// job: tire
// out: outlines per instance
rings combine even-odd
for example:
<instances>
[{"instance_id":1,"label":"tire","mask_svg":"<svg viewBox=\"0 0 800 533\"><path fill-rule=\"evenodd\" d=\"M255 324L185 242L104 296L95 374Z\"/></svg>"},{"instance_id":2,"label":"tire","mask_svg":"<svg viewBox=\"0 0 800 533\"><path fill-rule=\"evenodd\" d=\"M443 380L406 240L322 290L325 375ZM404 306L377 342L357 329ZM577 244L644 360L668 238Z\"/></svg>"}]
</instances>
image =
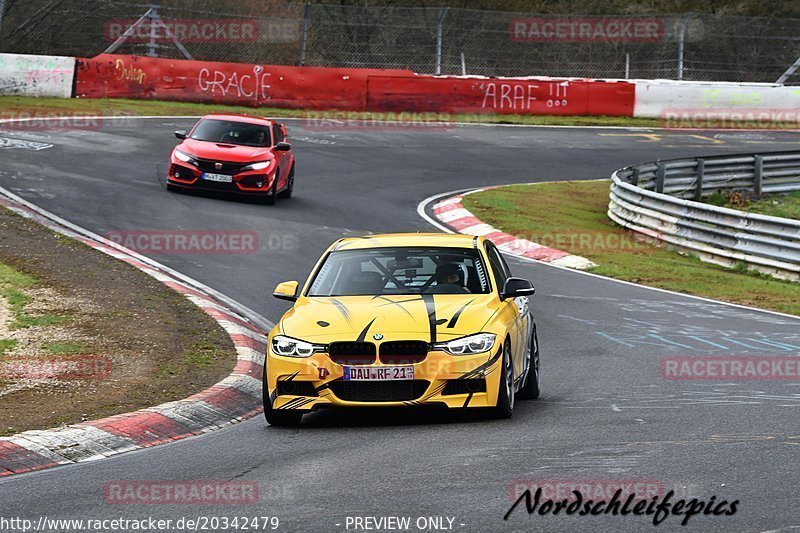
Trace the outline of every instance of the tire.
<instances>
[{"instance_id":1,"label":"tire","mask_svg":"<svg viewBox=\"0 0 800 533\"><path fill-rule=\"evenodd\" d=\"M262 392L263 410L266 421L269 425L279 427L294 427L299 425L302 419L303 413L290 410L282 411L273 409L269 396L269 390L267 385L266 371L262 377Z\"/></svg>"},{"instance_id":2,"label":"tire","mask_svg":"<svg viewBox=\"0 0 800 533\"><path fill-rule=\"evenodd\" d=\"M539 348L536 326L535 324L531 338L531 345L529 349L529 354L530 360L524 384L517 393L518 398L527 400L539 398L540 393Z\"/></svg>"},{"instance_id":3,"label":"tire","mask_svg":"<svg viewBox=\"0 0 800 533\"><path fill-rule=\"evenodd\" d=\"M274 180L272 185L270 194L264 198L264 203L267 205L275 205L277 198L277 176L279 175L280 169L276 170L276 176Z\"/></svg>"},{"instance_id":4,"label":"tire","mask_svg":"<svg viewBox=\"0 0 800 533\"><path fill-rule=\"evenodd\" d=\"M496 406L493 411L493 418L500 419L507 419L511 417L513 413L515 395L513 377L514 372L509 341L504 344L502 359L501 374L499 385L498 397Z\"/></svg>"},{"instance_id":5,"label":"tire","mask_svg":"<svg viewBox=\"0 0 800 533\"><path fill-rule=\"evenodd\" d=\"M291 198L293 190L294 180L295 166L293 164L290 170L289 175L287 179L287 188L279 194L279 197L283 199L287 199Z\"/></svg>"}]
</instances>

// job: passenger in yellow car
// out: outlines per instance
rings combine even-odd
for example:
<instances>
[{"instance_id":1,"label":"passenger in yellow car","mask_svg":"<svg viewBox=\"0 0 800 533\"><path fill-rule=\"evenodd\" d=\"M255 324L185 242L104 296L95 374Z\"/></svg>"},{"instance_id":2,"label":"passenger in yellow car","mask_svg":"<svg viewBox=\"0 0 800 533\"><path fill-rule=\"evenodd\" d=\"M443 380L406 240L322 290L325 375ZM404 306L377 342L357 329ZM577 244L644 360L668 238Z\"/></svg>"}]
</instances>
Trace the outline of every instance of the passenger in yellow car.
<instances>
[{"instance_id":1,"label":"passenger in yellow car","mask_svg":"<svg viewBox=\"0 0 800 533\"><path fill-rule=\"evenodd\" d=\"M430 287L427 292L435 294L450 294L467 293L471 292L465 286L463 278L463 273L459 265L454 263L444 263L437 266L435 271L436 285Z\"/></svg>"}]
</instances>

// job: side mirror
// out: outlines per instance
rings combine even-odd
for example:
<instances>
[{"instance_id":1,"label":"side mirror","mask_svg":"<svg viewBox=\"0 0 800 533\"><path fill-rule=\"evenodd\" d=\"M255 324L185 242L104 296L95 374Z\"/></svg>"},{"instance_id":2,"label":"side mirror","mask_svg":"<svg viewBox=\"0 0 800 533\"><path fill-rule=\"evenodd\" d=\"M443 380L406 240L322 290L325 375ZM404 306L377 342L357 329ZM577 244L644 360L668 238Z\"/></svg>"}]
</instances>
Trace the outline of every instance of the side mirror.
<instances>
[{"instance_id":1,"label":"side mirror","mask_svg":"<svg viewBox=\"0 0 800 533\"><path fill-rule=\"evenodd\" d=\"M187 132L184 130L178 130L174 132L175 137L182 140L187 138Z\"/></svg>"},{"instance_id":2,"label":"side mirror","mask_svg":"<svg viewBox=\"0 0 800 533\"><path fill-rule=\"evenodd\" d=\"M292 147L290 143L286 142L278 142L275 146L275 150L282 151L288 151L292 149Z\"/></svg>"},{"instance_id":3,"label":"side mirror","mask_svg":"<svg viewBox=\"0 0 800 533\"><path fill-rule=\"evenodd\" d=\"M297 300L298 281L287 281L278 284L273 292L273 296L276 298L293 302Z\"/></svg>"},{"instance_id":4,"label":"side mirror","mask_svg":"<svg viewBox=\"0 0 800 533\"><path fill-rule=\"evenodd\" d=\"M535 289L531 282L528 280L520 278L510 277L506 281L500 296L502 300L523 296L529 296L535 294Z\"/></svg>"}]
</instances>

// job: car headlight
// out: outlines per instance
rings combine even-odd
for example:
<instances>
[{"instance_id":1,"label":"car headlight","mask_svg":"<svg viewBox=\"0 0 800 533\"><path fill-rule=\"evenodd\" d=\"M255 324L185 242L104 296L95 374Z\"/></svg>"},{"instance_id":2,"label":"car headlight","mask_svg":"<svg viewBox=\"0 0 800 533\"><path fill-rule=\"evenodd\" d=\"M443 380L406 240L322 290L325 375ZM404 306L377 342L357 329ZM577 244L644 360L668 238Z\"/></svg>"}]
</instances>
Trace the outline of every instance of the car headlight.
<instances>
[{"instance_id":1,"label":"car headlight","mask_svg":"<svg viewBox=\"0 0 800 533\"><path fill-rule=\"evenodd\" d=\"M437 343L433 347L438 350L443 350L453 355L472 355L490 351L495 344L496 335L489 333L479 333L450 341Z\"/></svg>"},{"instance_id":2,"label":"car headlight","mask_svg":"<svg viewBox=\"0 0 800 533\"><path fill-rule=\"evenodd\" d=\"M293 357L306 358L319 351L324 351L324 346L314 344L304 341L281 335L276 335L272 340L272 348L275 353L282 356Z\"/></svg>"},{"instance_id":3,"label":"car headlight","mask_svg":"<svg viewBox=\"0 0 800 533\"><path fill-rule=\"evenodd\" d=\"M179 150L175 150L174 153L175 157L180 161L194 164L196 162L195 161L194 157L186 153Z\"/></svg>"},{"instance_id":4,"label":"car headlight","mask_svg":"<svg viewBox=\"0 0 800 533\"><path fill-rule=\"evenodd\" d=\"M242 170L261 170L265 169L269 167L271 163L271 161L264 161L262 162L258 162L247 165L243 167L242 166Z\"/></svg>"}]
</instances>

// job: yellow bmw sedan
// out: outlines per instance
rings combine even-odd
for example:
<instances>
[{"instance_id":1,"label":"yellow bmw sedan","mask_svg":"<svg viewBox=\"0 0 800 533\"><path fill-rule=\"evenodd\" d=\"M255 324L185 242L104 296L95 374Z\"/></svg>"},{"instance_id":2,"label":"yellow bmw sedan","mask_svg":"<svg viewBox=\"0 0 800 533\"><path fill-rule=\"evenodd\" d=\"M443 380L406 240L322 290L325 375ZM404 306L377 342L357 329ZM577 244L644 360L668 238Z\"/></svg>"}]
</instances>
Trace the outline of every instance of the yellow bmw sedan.
<instances>
[{"instance_id":1,"label":"yellow bmw sedan","mask_svg":"<svg viewBox=\"0 0 800 533\"><path fill-rule=\"evenodd\" d=\"M456 409L485 409L498 418L511 417L516 398L531 399L539 397L539 350L535 324L528 300L535 290L530 281L513 277L497 247L487 239L465 235L415 234L378 235L338 240L324 253L302 288L296 280L278 284L273 296L295 303L269 333L263 384L264 413L269 425L297 425L305 413L327 407L423 406L433 405Z\"/></svg>"}]
</instances>

